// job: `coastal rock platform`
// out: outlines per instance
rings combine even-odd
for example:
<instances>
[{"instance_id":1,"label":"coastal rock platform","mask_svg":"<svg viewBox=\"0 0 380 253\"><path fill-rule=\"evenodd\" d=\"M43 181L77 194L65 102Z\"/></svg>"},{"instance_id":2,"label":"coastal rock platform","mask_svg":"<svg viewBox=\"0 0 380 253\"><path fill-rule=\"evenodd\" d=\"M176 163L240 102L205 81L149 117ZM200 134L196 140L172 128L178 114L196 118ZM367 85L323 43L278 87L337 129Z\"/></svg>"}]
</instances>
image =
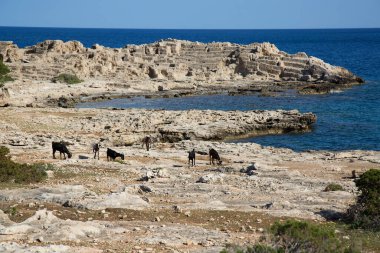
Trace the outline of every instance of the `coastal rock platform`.
<instances>
[{"instance_id":1,"label":"coastal rock platform","mask_svg":"<svg viewBox=\"0 0 380 253\"><path fill-rule=\"evenodd\" d=\"M50 145L51 141L64 140L75 145L76 143L87 145L101 141L109 146L126 146L138 143L146 136L150 136L158 142L177 142L183 140L224 140L228 138L236 138L269 134L275 134L291 132L301 132L310 130L317 117L311 113L301 113L296 110L290 111L279 110L275 111L223 111L201 110L175 111L135 109L122 110L112 109L73 109L51 108L15 108L11 107L1 109L0 143L16 146L41 146Z\"/></svg>"}]
</instances>

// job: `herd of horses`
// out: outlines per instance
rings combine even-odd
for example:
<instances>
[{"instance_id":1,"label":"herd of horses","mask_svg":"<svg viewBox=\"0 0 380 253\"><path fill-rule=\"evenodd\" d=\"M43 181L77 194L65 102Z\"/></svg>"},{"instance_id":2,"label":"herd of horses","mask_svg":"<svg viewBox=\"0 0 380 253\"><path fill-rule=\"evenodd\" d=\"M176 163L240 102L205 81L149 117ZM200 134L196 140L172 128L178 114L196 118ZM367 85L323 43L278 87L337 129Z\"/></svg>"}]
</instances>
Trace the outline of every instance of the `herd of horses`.
<instances>
[{"instance_id":1,"label":"herd of horses","mask_svg":"<svg viewBox=\"0 0 380 253\"><path fill-rule=\"evenodd\" d=\"M67 155L69 159L72 157L72 153L68 150L67 145L63 142L52 142L53 159L56 159L55 154L58 151L60 154L60 159L62 159L62 153L65 160ZM208 153L210 161L210 166L211 164L215 165L215 160L218 165L222 165L222 161L218 153L215 149L211 148ZM124 160L125 158L124 154L111 149L107 147L107 161L113 161L120 156L120 159ZM196 165L195 161L196 155L195 149L191 150L193 151L188 152L188 164L192 166ZM94 159L98 158L99 160L99 155L101 146L98 142L92 145L93 155L94 153ZM147 136L142 141L142 147L146 146L148 152L153 142L151 137Z\"/></svg>"}]
</instances>

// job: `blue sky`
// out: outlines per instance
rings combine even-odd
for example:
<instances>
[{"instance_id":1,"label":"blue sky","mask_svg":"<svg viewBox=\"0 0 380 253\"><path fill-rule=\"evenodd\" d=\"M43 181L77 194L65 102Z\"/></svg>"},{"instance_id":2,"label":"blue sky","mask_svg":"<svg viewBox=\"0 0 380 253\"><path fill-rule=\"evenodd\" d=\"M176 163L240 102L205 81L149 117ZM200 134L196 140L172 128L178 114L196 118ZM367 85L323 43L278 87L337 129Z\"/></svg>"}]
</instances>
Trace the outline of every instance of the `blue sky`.
<instances>
[{"instance_id":1,"label":"blue sky","mask_svg":"<svg viewBox=\"0 0 380 253\"><path fill-rule=\"evenodd\" d=\"M0 0L0 26L62 27L127 28L172 28L189 29L193 28L210 29L256 29L313 28L380 28L380 0L227 0L101 0Z\"/></svg>"}]
</instances>

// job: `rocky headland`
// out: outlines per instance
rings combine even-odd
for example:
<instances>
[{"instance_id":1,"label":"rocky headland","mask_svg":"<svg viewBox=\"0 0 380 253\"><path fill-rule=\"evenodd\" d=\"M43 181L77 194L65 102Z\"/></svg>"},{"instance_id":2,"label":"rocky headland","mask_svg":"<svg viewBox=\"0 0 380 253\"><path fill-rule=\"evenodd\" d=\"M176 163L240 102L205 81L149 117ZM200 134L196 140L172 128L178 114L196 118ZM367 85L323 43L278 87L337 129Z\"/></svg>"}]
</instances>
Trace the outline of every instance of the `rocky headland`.
<instances>
[{"instance_id":1,"label":"rocky headland","mask_svg":"<svg viewBox=\"0 0 380 253\"><path fill-rule=\"evenodd\" d=\"M268 94L286 89L296 89L303 93L325 93L335 89L346 88L363 82L363 80L342 67L333 66L305 53L289 54L278 49L275 45L268 43L256 43L245 45L226 43L203 43L168 39L150 44L140 45L128 45L123 48L109 48L97 44L88 49L79 42L71 41L48 40L32 46L21 48L11 42L0 42L0 57L11 70L11 75L16 81L7 84L0 95L1 103L22 106L42 106L56 104L58 99L75 102L80 100L103 99L111 97L121 97L145 94L163 96L199 94L231 91L231 93L256 92ZM53 78L63 73L74 74L85 81L79 84L69 85L51 82Z\"/></svg>"}]
</instances>

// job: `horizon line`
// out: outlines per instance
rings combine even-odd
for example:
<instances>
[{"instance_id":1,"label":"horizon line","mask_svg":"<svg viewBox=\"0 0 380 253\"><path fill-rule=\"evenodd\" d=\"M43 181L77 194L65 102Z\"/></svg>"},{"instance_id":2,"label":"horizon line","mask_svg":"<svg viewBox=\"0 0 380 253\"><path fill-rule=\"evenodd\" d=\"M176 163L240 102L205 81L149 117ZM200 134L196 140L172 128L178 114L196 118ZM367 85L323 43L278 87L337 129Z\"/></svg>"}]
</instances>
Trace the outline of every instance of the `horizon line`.
<instances>
[{"instance_id":1,"label":"horizon line","mask_svg":"<svg viewBox=\"0 0 380 253\"><path fill-rule=\"evenodd\" d=\"M104 29L127 30L207 30L261 30L334 30L334 29L338 30L360 29L380 29L380 27L344 27L312 28L120 28L112 27L114 28L102 27L56 27L50 26L52 27L46 26L4 26L0 25L0 28L35 28L58 29Z\"/></svg>"}]
</instances>

